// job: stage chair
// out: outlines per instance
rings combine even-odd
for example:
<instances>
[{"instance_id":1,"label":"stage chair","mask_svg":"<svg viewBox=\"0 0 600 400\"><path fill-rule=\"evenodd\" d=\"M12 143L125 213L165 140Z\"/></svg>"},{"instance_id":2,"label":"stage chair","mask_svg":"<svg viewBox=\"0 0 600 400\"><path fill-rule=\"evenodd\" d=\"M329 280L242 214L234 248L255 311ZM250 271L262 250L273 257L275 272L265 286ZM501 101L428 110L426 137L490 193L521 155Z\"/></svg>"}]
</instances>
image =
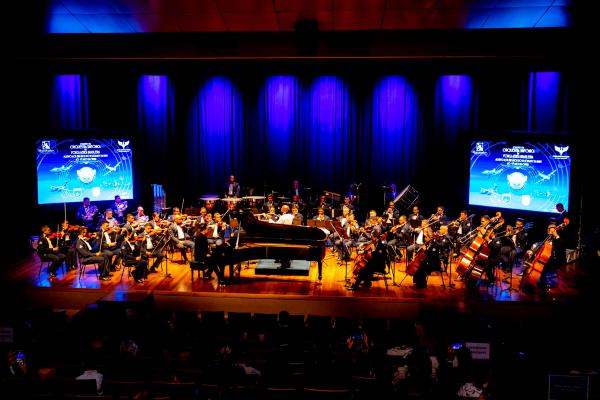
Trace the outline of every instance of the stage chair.
<instances>
[{"instance_id":1,"label":"stage chair","mask_svg":"<svg viewBox=\"0 0 600 400\"><path fill-rule=\"evenodd\" d=\"M85 272L86 267L90 266L94 266L95 275L98 280L99 278L98 268L99 269L98 263L89 263L85 264L81 263L80 256L78 252L76 254L77 260L77 264L79 267L79 273L78 278L81 279L82 275L86 273Z\"/></svg>"}]
</instances>

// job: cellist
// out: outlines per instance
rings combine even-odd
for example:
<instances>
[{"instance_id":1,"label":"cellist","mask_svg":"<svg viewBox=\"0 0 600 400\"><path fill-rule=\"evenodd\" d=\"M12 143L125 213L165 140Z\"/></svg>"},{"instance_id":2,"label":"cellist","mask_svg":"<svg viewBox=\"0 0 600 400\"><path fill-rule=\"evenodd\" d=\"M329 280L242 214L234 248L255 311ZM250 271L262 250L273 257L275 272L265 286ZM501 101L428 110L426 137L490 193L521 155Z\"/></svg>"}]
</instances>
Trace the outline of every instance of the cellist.
<instances>
[{"instance_id":1,"label":"cellist","mask_svg":"<svg viewBox=\"0 0 600 400\"><path fill-rule=\"evenodd\" d=\"M348 288L351 290L355 290L364 282L363 287L370 288L374 272L385 272L387 253L387 244L385 240L385 235L382 235L380 229L374 229L371 235L371 241L367 246L366 244L362 258L367 261L360 269L353 285Z\"/></svg>"},{"instance_id":2,"label":"cellist","mask_svg":"<svg viewBox=\"0 0 600 400\"><path fill-rule=\"evenodd\" d=\"M552 246L552 251L550 256L543 269L538 284L538 286L544 294L548 289L549 277L557 272L558 268L566 264L565 241L559 234L559 230L555 224L550 224L547 229L548 239Z\"/></svg>"}]
</instances>

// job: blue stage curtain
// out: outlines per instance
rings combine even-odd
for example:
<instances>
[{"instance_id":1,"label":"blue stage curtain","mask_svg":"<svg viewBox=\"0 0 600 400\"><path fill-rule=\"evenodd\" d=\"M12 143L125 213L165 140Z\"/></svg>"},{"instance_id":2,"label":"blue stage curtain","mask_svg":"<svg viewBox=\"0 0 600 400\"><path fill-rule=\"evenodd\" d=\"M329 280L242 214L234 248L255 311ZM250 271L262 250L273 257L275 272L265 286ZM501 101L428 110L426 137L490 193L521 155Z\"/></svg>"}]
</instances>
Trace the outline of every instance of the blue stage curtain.
<instances>
[{"instance_id":1,"label":"blue stage curtain","mask_svg":"<svg viewBox=\"0 0 600 400\"><path fill-rule=\"evenodd\" d=\"M366 149L370 154L363 166L370 177L376 177L378 184L395 182L412 183L416 172L417 162L422 151L422 116L419 105L419 97L413 85L406 77L393 75L394 76L384 76L375 82L370 107L370 133L363 137Z\"/></svg>"},{"instance_id":2,"label":"blue stage curtain","mask_svg":"<svg viewBox=\"0 0 600 400\"><path fill-rule=\"evenodd\" d=\"M237 175L244 160L242 151L243 137L243 117L242 100L237 88L229 78L217 76L208 79L201 84L197 95L193 98L188 120L185 140L187 145L181 150L179 161L175 161L176 169L189 177L188 182L192 182L199 187L216 194L221 194L230 174ZM187 164L181 154L186 153Z\"/></svg>"},{"instance_id":3,"label":"blue stage curtain","mask_svg":"<svg viewBox=\"0 0 600 400\"><path fill-rule=\"evenodd\" d=\"M53 79L50 100L49 114L50 127L54 129L85 129L88 125L88 100L87 83L85 75L56 75Z\"/></svg>"},{"instance_id":4,"label":"blue stage curtain","mask_svg":"<svg viewBox=\"0 0 600 400\"><path fill-rule=\"evenodd\" d=\"M435 136L438 143L447 146L446 151L455 151L458 143L458 139L464 135L470 135L475 127L476 106L475 97L475 90L472 77L465 75L443 75L437 79L435 91Z\"/></svg>"},{"instance_id":5,"label":"blue stage curtain","mask_svg":"<svg viewBox=\"0 0 600 400\"><path fill-rule=\"evenodd\" d=\"M565 86L560 72L530 72L528 76L527 105L527 128L530 131L547 132L559 132L567 130L567 114Z\"/></svg>"},{"instance_id":6,"label":"blue stage curtain","mask_svg":"<svg viewBox=\"0 0 600 400\"><path fill-rule=\"evenodd\" d=\"M169 149L173 139L173 109L174 105L172 88L168 77L164 75L143 75L138 78L138 126L140 141L139 149L146 160L153 160L145 164L145 174L152 182L165 185L167 178Z\"/></svg>"},{"instance_id":7,"label":"blue stage curtain","mask_svg":"<svg viewBox=\"0 0 600 400\"><path fill-rule=\"evenodd\" d=\"M354 164L356 111L346 83L341 78L334 76L321 76L315 78L303 92L301 103L299 109L299 135L296 140L297 151L296 155L307 172L307 180L314 187L334 191L345 186L349 176L350 167Z\"/></svg>"},{"instance_id":8,"label":"blue stage curtain","mask_svg":"<svg viewBox=\"0 0 600 400\"><path fill-rule=\"evenodd\" d=\"M259 117L259 135L250 135L247 146L254 147L256 155L261 155L253 160L253 167L258 171L271 183L288 184L300 171L298 167L298 145L299 95L298 78L291 76L268 76L259 94L259 105L258 109Z\"/></svg>"},{"instance_id":9,"label":"blue stage curtain","mask_svg":"<svg viewBox=\"0 0 600 400\"><path fill-rule=\"evenodd\" d=\"M448 204L449 199L464 197L461 185L455 184L459 178L467 173L461 158L465 153L465 143L473 134L476 124L477 106L473 78L468 75L443 75L437 78L435 89L435 112L433 118L434 128L428 143L428 152L425 158L430 175L430 180L434 185L429 194L440 205Z\"/></svg>"}]
</instances>

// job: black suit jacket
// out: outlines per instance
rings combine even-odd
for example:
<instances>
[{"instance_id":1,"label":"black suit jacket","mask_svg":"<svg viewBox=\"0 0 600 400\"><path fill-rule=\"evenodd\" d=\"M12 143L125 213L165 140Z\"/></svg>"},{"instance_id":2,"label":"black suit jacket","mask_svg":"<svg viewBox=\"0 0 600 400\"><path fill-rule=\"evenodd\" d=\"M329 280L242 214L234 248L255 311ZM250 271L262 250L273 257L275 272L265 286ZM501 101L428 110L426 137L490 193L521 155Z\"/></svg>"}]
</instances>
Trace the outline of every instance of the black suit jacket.
<instances>
[{"instance_id":1,"label":"black suit jacket","mask_svg":"<svg viewBox=\"0 0 600 400\"><path fill-rule=\"evenodd\" d=\"M240 186L238 182L234 182L233 185L232 196L235 197L239 197L240 195ZM224 197L228 197L232 195L229 194L229 188L230 182L228 182L224 185L223 194L224 192Z\"/></svg>"}]
</instances>

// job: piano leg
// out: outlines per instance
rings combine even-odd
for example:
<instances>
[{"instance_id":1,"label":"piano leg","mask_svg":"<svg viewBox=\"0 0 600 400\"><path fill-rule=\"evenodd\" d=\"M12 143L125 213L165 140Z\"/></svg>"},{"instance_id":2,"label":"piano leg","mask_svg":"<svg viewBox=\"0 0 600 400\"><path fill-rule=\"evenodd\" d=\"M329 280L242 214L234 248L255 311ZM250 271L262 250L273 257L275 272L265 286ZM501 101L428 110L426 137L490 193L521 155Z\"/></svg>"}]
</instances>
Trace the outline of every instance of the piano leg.
<instances>
[{"instance_id":1,"label":"piano leg","mask_svg":"<svg viewBox=\"0 0 600 400\"><path fill-rule=\"evenodd\" d=\"M320 259L318 262L318 283L320 284L322 280L322 262Z\"/></svg>"}]
</instances>

